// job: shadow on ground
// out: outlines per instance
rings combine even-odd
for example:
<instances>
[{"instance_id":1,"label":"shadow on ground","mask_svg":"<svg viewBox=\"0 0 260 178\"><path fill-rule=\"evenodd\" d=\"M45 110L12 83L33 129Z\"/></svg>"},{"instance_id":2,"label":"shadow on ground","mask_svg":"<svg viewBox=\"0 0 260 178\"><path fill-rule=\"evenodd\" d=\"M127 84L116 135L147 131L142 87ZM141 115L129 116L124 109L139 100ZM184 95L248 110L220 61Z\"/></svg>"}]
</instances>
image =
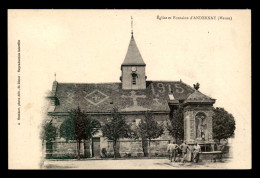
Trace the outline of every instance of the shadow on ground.
<instances>
[{"instance_id":1,"label":"shadow on ground","mask_svg":"<svg viewBox=\"0 0 260 178\"><path fill-rule=\"evenodd\" d=\"M42 168L45 169L116 169L169 169L173 168L180 169L221 169L226 168L226 167L230 161L231 160L227 159L221 161L213 162L204 160L197 163L191 162L184 162L186 163L178 162L170 162L170 160L164 159L143 159L135 160L132 159L128 160L45 160L45 162Z\"/></svg>"},{"instance_id":2,"label":"shadow on ground","mask_svg":"<svg viewBox=\"0 0 260 178\"><path fill-rule=\"evenodd\" d=\"M47 169L70 169L75 168L77 167L70 166L66 166L52 165L47 165L42 168Z\"/></svg>"},{"instance_id":3,"label":"shadow on ground","mask_svg":"<svg viewBox=\"0 0 260 178\"><path fill-rule=\"evenodd\" d=\"M220 167L221 163L223 165L229 162L228 160L224 161L223 160L221 161L214 162L208 161L201 161L197 163L191 162L184 162L186 163L178 162L172 162L168 161L170 162L158 163L153 163L156 165L163 166L167 166L179 168L216 168Z\"/></svg>"}]
</instances>

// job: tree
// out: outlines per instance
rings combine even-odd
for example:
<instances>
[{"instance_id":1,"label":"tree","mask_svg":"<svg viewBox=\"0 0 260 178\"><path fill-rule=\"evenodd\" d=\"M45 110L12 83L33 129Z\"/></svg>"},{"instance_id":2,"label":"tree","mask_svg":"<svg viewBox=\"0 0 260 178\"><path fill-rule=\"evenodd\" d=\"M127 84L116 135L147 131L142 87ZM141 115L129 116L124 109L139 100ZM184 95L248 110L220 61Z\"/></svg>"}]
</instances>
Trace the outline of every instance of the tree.
<instances>
[{"instance_id":1,"label":"tree","mask_svg":"<svg viewBox=\"0 0 260 178\"><path fill-rule=\"evenodd\" d=\"M93 119L85 113L78 108L70 111L69 116L62 124L60 128L60 136L66 139L66 141L71 140L76 140L77 144L77 158L80 159L80 145L81 141L85 139L87 140L91 138L97 133L101 126L99 122L97 120Z\"/></svg>"},{"instance_id":2,"label":"tree","mask_svg":"<svg viewBox=\"0 0 260 178\"><path fill-rule=\"evenodd\" d=\"M231 137L234 135L234 131L236 127L235 126L235 121L233 115L229 113L223 108L218 108L214 109L214 114L212 118L213 122L213 138L218 140L220 142L221 139L226 139Z\"/></svg>"},{"instance_id":3,"label":"tree","mask_svg":"<svg viewBox=\"0 0 260 178\"><path fill-rule=\"evenodd\" d=\"M51 121L44 123L42 133L42 139L46 141L46 142L50 142L54 140L55 140L55 139L57 135L57 129L56 127L52 125L52 119Z\"/></svg>"},{"instance_id":4,"label":"tree","mask_svg":"<svg viewBox=\"0 0 260 178\"><path fill-rule=\"evenodd\" d=\"M68 142L68 140L74 140L75 133L74 120L74 116L73 118L70 112L70 117L66 118L63 122L60 127L60 135L61 137L66 139L66 142Z\"/></svg>"},{"instance_id":5,"label":"tree","mask_svg":"<svg viewBox=\"0 0 260 178\"><path fill-rule=\"evenodd\" d=\"M164 128L162 124L158 124L156 120L154 119L153 115L150 111L146 111L145 113L144 111L144 118L142 119L141 120L136 129L136 133L137 137L142 137L140 138L148 140L148 157L150 158L151 153L150 152L150 144L151 140L160 137L164 132Z\"/></svg>"},{"instance_id":6,"label":"tree","mask_svg":"<svg viewBox=\"0 0 260 178\"><path fill-rule=\"evenodd\" d=\"M140 130L139 126L138 126L140 122L139 122L137 126L136 125L134 129L133 127L133 132L132 136L135 140L141 138L141 142L142 148L144 155L144 157L147 157L148 155L148 141L145 134L143 130Z\"/></svg>"},{"instance_id":7,"label":"tree","mask_svg":"<svg viewBox=\"0 0 260 178\"><path fill-rule=\"evenodd\" d=\"M52 141L55 140L55 139L57 135L57 129L52 123L52 119L51 121L47 121L43 124L43 128L41 136L43 141L44 139L46 142L46 148L49 152L50 150L50 154L47 154L47 157L51 157L52 151Z\"/></svg>"},{"instance_id":8,"label":"tree","mask_svg":"<svg viewBox=\"0 0 260 178\"><path fill-rule=\"evenodd\" d=\"M114 158L116 158L119 153L118 153L116 148L118 140L121 138L131 138L131 132L132 132L130 127L122 116L118 111L115 107L111 113L111 119L106 123L104 125L101 129L103 134L103 137L105 137L109 140L112 140L113 142Z\"/></svg>"},{"instance_id":9,"label":"tree","mask_svg":"<svg viewBox=\"0 0 260 178\"><path fill-rule=\"evenodd\" d=\"M168 124L168 122L166 127L169 132L170 135L174 138L175 138L176 143L180 140L182 141L184 138L184 120L183 111L183 107L181 104L178 109L174 111L171 117L170 118L170 124Z\"/></svg>"},{"instance_id":10,"label":"tree","mask_svg":"<svg viewBox=\"0 0 260 178\"><path fill-rule=\"evenodd\" d=\"M133 135L134 139L138 139L141 138L141 142L142 148L144 155L144 157L147 157L148 155L148 149L147 151L148 147L148 141L146 137L146 133L145 135L144 131L140 130L139 127L136 127L136 128Z\"/></svg>"}]
</instances>

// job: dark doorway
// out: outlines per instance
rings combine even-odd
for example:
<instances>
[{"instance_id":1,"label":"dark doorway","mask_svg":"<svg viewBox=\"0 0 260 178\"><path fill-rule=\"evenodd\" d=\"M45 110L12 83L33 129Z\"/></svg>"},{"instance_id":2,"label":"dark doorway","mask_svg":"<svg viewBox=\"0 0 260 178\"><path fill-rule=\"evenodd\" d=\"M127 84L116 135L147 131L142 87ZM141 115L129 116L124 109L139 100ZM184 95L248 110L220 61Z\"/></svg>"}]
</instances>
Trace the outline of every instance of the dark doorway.
<instances>
[{"instance_id":1,"label":"dark doorway","mask_svg":"<svg viewBox=\"0 0 260 178\"><path fill-rule=\"evenodd\" d=\"M100 157L100 138L92 138L92 149L93 157Z\"/></svg>"}]
</instances>

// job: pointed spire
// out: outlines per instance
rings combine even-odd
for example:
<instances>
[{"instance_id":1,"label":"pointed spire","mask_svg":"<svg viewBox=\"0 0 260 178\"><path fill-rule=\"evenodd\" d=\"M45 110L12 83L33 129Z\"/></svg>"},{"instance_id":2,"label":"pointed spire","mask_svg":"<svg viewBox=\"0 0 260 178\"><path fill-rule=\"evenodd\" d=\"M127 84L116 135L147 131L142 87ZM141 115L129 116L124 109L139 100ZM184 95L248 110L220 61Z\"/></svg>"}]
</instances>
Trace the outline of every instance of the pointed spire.
<instances>
[{"instance_id":1,"label":"pointed spire","mask_svg":"<svg viewBox=\"0 0 260 178\"><path fill-rule=\"evenodd\" d=\"M137 47L136 43L133 36L133 19L131 15L131 38L127 53L125 57L124 62L123 61L122 66L125 65L135 65L144 66L146 65L143 60L138 48Z\"/></svg>"},{"instance_id":2,"label":"pointed spire","mask_svg":"<svg viewBox=\"0 0 260 178\"><path fill-rule=\"evenodd\" d=\"M135 65L144 66L146 65L143 60L138 48L134 39L132 35L130 42L127 53L125 57L124 62L123 61L122 66L125 65Z\"/></svg>"},{"instance_id":3,"label":"pointed spire","mask_svg":"<svg viewBox=\"0 0 260 178\"><path fill-rule=\"evenodd\" d=\"M55 77L55 82L56 80L56 71L54 75Z\"/></svg>"}]
</instances>

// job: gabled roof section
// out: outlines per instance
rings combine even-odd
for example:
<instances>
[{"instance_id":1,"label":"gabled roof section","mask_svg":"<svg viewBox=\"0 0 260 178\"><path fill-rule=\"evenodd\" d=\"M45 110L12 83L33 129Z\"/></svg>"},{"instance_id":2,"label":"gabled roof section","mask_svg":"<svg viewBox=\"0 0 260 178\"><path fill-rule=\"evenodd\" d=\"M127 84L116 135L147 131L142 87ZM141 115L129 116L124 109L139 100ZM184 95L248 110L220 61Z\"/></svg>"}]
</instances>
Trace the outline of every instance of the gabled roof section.
<instances>
[{"instance_id":1,"label":"gabled roof section","mask_svg":"<svg viewBox=\"0 0 260 178\"><path fill-rule=\"evenodd\" d=\"M132 35L128 49L126 56L123 63L122 62L122 66L133 65L139 65L144 66L146 65L143 60L135 41L133 35Z\"/></svg>"},{"instance_id":2,"label":"gabled roof section","mask_svg":"<svg viewBox=\"0 0 260 178\"><path fill-rule=\"evenodd\" d=\"M185 99L184 103L215 103L215 99L213 99L203 94L197 90L196 90L191 94L190 94L186 100Z\"/></svg>"}]
</instances>

